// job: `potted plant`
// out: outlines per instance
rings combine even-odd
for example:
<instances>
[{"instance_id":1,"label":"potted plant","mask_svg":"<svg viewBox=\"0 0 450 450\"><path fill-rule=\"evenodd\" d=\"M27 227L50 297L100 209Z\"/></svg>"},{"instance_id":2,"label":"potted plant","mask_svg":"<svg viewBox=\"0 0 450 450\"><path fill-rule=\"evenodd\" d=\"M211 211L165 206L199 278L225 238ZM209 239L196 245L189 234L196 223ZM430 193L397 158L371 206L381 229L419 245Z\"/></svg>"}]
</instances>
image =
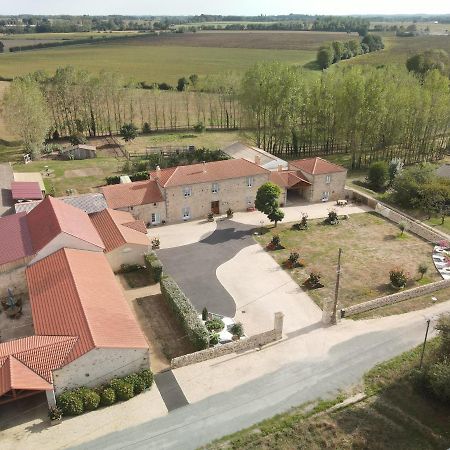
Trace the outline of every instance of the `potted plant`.
<instances>
[{"instance_id":1,"label":"potted plant","mask_svg":"<svg viewBox=\"0 0 450 450\"><path fill-rule=\"evenodd\" d=\"M234 211L230 208L228 208L227 212L226 210L227 218L229 218L229 219L233 217Z\"/></svg>"},{"instance_id":2,"label":"potted plant","mask_svg":"<svg viewBox=\"0 0 450 450\"><path fill-rule=\"evenodd\" d=\"M210 222L214 222L214 214L212 211L208 213L207 216L207 220Z\"/></svg>"},{"instance_id":3,"label":"potted plant","mask_svg":"<svg viewBox=\"0 0 450 450\"><path fill-rule=\"evenodd\" d=\"M154 237L156 238L153 238L151 242L152 246L152 248L153 250L161 248L160 247L160 239L158 237Z\"/></svg>"},{"instance_id":4,"label":"potted plant","mask_svg":"<svg viewBox=\"0 0 450 450\"><path fill-rule=\"evenodd\" d=\"M51 426L61 423L63 414L62 415L62 411L59 407L55 406L54 407L50 407L48 411L48 416L51 422Z\"/></svg>"},{"instance_id":5,"label":"potted plant","mask_svg":"<svg viewBox=\"0 0 450 450\"><path fill-rule=\"evenodd\" d=\"M244 337L244 329L242 323L238 322L237 322L230 327L230 332L232 333L233 337L232 339L235 340L239 340L243 335Z\"/></svg>"}]
</instances>

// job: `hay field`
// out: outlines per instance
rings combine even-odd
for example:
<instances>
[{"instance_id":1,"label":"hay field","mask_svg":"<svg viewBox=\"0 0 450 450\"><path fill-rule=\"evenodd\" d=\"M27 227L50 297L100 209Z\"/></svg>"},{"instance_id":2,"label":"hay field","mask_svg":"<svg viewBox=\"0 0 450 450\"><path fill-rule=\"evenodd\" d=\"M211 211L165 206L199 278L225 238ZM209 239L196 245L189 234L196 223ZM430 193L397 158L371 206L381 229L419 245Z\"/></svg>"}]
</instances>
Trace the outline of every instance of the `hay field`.
<instances>
[{"instance_id":1,"label":"hay field","mask_svg":"<svg viewBox=\"0 0 450 450\"><path fill-rule=\"evenodd\" d=\"M241 73L257 62L276 60L301 66L315 60L317 49L325 42L336 39L345 40L355 37L344 33L294 32L201 32L197 33L148 35L128 41L98 43L29 51L21 53L0 55L0 76L8 78L38 70L54 71L58 66L73 65L97 73L103 70L115 71L137 81L175 83L181 77L194 73L203 76L231 71Z\"/></svg>"}]
</instances>

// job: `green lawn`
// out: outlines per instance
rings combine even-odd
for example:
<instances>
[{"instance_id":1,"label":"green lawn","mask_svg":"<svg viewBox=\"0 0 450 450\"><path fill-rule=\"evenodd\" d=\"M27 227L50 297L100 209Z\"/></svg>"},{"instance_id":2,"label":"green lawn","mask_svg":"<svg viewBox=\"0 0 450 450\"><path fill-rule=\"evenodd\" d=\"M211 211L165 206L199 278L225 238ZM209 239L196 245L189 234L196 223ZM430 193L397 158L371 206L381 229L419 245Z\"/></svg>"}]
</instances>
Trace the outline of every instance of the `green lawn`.
<instances>
[{"instance_id":1,"label":"green lawn","mask_svg":"<svg viewBox=\"0 0 450 450\"><path fill-rule=\"evenodd\" d=\"M267 233L257 239L265 248L274 234L278 234L285 249L270 252L271 256L281 265L287 260L291 251L297 251L306 264L305 268L297 268L290 271L293 279L302 286L312 269L318 270L322 275L323 288L310 290L309 294L321 308L323 301L334 296L338 247L343 248L342 271L339 300L342 307L346 307L395 292L389 282L389 271L398 265L411 275L407 286L409 288L420 285L425 281L431 282L441 279L432 262L432 246L414 235L406 233L401 237L398 227L374 213L350 215L348 220L343 220L336 226L326 225L317 220L309 221L311 227L306 231L296 231L291 229L292 224L284 224L274 228L269 228ZM417 267L422 261L428 265L429 271L425 280L418 281Z\"/></svg>"},{"instance_id":2,"label":"green lawn","mask_svg":"<svg viewBox=\"0 0 450 450\"><path fill-rule=\"evenodd\" d=\"M276 416L247 429L221 439L205 447L210 450L257 450L286 450L297 449L320 450L325 448L342 450L359 449L395 450L430 449L442 450L450 447L450 407L436 401L427 394L414 390L410 377L411 371L419 365L421 346L371 369L364 377L365 391L369 397L361 402L335 412L323 412L324 408L338 401L319 402L311 412L311 405L298 407L287 413ZM425 364L433 360L438 343L438 338L428 343Z\"/></svg>"}]
</instances>

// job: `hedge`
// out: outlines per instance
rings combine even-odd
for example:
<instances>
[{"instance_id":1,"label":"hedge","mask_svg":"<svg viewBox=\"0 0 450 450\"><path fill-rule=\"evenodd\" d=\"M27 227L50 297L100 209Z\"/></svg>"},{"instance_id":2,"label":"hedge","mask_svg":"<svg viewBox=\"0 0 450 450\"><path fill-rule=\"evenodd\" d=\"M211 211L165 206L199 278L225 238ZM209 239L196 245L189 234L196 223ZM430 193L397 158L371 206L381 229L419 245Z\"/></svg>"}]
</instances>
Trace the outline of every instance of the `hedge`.
<instances>
[{"instance_id":1,"label":"hedge","mask_svg":"<svg viewBox=\"0 0 450 450\"><path fill-rule=\"evenodd\" d=\"M197 350L201 350L207 348L209 344L209 333L202 321L200 319L196 310L188 298L186 297L177 284L171 277L166 276L162 278L160 282L161 288L161 292L165 300L169 303L177 318L183 327L189 339Z\"/></svg>"},{"instance_id":2,"label":"hedge","mask_svg":"<svg viewBox=\"0 0 450 450\"><path fill-rule=\"evenodd\" d=\"M133 182L138 181L142 181L150 179L148 178L150 177L148 172L144 171L140 172L137 172L131 175L130 176L130 180Z\"/></svg>"},{"instance_id":3,"label":"hedge","mask_svg":"<svg viewBox=\"0 0 450 450\"><path fill-rule=\"evenodd\" d=\"M120 176L114 175L116 176L110 176L106 177L106 181L107 185L121 184L120 183Z\"/></svg>"},{"instance_id":4,"label":"hedge","mask_svg":"<svg viewBox=\"0 0 450 450\"><path fill-rule=\"evenodd\" d=\"M156 283L160 281L162 277L163 268L162 264L154 252L149 253L144 256L146 266L152 280Z\"/></svg>"}]
</instances>

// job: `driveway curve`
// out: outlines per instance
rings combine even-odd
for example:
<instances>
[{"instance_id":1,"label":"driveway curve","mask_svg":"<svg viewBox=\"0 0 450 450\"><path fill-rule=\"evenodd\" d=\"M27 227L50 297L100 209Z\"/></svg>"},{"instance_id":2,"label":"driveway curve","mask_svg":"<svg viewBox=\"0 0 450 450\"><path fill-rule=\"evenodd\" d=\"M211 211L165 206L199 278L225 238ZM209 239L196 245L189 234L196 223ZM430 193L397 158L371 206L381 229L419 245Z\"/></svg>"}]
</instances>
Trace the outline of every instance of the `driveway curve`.
<instances>
[{"instance_id":1,"label":"driveway curve","mask_svg":"<svg viewBox=\"0 0 450 450\"><path fill-rule=\"evenodd\" d=\"M179 247L158 250L157 254L164 266L166 273L173 277L183 291L199 312L206 306L209 312L234 317L236 313L236 305L234 299L222 285L216 275L217 268L232 258L242 249L255 243L252 237L255 227L248 225L242 224L226 219L218 219L216 230L209 236L199 242Z\"/></svg>"}]
</instances>

